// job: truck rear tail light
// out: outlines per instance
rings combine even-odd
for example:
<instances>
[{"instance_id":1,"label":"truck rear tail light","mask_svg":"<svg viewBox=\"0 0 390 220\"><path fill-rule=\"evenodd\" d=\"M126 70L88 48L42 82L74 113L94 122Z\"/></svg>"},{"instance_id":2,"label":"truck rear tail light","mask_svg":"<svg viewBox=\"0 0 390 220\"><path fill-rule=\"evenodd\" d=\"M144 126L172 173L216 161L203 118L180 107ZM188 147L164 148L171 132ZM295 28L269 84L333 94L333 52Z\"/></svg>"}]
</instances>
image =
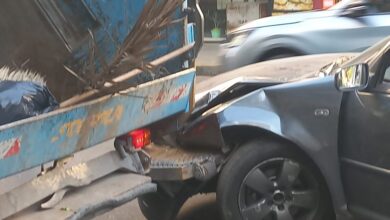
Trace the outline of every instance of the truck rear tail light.
<instances>
[{"instance_id":1,"label":"truck rear tail light","mask_svg":"<svg viewBox=\"0 0 390 220\"><path fill-rule=\"evenodd\" d=\"M146 129L138 129L140 130L135 130L128 133L128 134L131 138L131 140L133 147L137 150L139 150L143 148L151 143L151 135L150 130Z\"/></svg>"}]
</instances>

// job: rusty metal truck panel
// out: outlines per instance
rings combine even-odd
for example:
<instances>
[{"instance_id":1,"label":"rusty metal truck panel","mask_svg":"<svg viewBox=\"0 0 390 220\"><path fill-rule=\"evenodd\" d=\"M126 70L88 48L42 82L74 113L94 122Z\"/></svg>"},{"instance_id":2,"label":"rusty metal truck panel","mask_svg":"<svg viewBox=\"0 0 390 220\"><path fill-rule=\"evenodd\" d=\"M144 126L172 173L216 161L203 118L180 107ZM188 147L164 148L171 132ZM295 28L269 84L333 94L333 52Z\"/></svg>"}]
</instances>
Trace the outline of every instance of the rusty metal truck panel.
<instances>
[{"instance_id":1,"label":"rusty metal truck panel","mask_svg":"<svg viewBox=\"0 0 390 220\"><path fill-rule=\"evenodd\" d=\"M192 69L154 81L112 96L108 96L73 107L52 112L47 114L5 125L0 128L0 179L16 173L71 154L75 152L123 134L129 131L149 124L158 120L183 111L189 108L190 94L193 87L195 73Z\"/></svg>"}]
</instances>

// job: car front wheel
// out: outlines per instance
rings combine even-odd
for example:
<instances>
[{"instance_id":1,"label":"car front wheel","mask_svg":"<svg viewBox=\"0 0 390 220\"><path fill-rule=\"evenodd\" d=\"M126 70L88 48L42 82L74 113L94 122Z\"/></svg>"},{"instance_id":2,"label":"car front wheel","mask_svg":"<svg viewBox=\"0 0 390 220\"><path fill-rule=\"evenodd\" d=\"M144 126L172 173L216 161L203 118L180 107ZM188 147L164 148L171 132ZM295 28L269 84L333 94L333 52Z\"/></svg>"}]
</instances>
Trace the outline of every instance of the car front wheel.
<instances>
[{"instance_id":1,"label":"car front wheel","mask_svg":"<svg viewBox=\"0 0 390 220\"><path fill-rule=\"evenodd\" d=\"M326 220L333 219L330 200L325 186L321 177L309 161L302 157L301 153L292 150L291 146L287 146L275 142L257 141L253 141L239 148L232 156L224 167L218 182L217 197L221 212L224 220L297 220Z\"/></svg>"}]
</instances>

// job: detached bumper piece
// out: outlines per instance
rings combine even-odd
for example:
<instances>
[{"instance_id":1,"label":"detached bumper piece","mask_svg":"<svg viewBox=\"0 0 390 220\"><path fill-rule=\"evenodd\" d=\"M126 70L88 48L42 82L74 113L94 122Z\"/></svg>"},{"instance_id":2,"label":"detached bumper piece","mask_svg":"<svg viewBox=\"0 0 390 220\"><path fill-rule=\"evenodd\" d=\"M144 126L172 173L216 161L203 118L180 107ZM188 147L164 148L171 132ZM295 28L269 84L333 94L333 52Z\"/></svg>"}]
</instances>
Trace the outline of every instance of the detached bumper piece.
<instances>
[{"instance_id":1,"label":"detached bumper piece","mask_svg":"<svg viewBox=\"0 0 390 220\"><path fill-rule=\"evenodd\" d=\"M144 150L150 157L152 161L151 162L149 176L156 181L179 181L193 178L204 181L210 179L217 173L217 169L222 161L222 155L220 151L202 150L204 151L198 150L182 148L177 148L166 146L160 146L152 144L145 148Z\"/></svg>"}]
</instances>

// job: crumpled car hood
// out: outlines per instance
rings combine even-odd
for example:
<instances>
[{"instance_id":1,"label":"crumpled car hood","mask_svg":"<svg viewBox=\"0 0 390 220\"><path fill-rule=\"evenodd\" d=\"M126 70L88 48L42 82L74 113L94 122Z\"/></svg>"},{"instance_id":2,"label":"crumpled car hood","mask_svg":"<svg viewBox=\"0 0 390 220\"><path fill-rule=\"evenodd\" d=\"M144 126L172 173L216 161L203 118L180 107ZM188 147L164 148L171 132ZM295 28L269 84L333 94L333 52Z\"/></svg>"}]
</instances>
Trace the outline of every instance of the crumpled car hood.
<instances>
[{"instance_id":1,"label":"crumpled car hood","mask_svg":"<svg viewBox=\"0 0 390 220\"><path fill-rule=\"evenodd\" d=\"M303 80L313 78L334 75L337 70L341 65L357 55L357 53L337 53L335 54L328 54L312 55L273 60L247 66L216 76L197 84L195 88L195 111L205 108L209 103L225 92L243 84L258 84L261 88L269 85L285 83Z\"/></svg>"}]
</instances>

